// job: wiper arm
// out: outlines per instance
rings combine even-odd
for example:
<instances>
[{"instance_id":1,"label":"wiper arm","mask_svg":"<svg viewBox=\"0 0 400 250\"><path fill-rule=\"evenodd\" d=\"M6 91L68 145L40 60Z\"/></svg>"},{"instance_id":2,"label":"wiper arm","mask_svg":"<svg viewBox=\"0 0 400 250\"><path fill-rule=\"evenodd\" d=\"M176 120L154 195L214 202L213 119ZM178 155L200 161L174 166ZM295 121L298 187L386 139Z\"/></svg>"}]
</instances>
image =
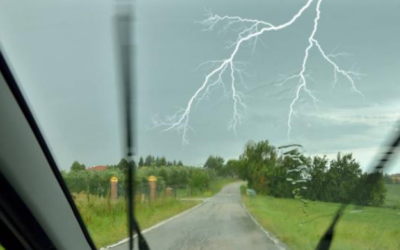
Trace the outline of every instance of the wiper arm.
<instances>
[{"instance_id":1,"label":"wiper arm","mask_svg":"<svg viewBox=\"0 0 400 250\"><path fill-rule=\"evenodd\" d=\"M367 187L371 193L373 187L379 179L379 172L383 170L386 165L392 160L393 155L395 151L400 145L400 130L394 141L389 145L388 149L376 166L373 173L369 174L368 179L368 183ZM331 246L335 232L335 228L345 209L348 205L342 205L338 210L329 228L321 238L318 245L317 244L316 250L329 250Z\"/></svg>"},{"instance_id":2,"label":"wiper arm","mask_svg":"<svg viewBox=\"0 0 400 250\"><path fill-rule=\"evenodd\" d=\"M341 217L344 210L347 206L348 205L342 205L337 212L331 224L328 229L320 240L320 241L317 247L316 246L316 250L326 250L330 249L331 243L332 243L335 231L335 227L337 224L337 223Z\"/></svg>"},{"instance_id":3,"label":"wiper arm","mask_svg":"<svg viewBox=\"0 0 400 250\"><path fill-rule=\"evenodd\" d=\"M116 24L120 62L123 97L124 120L125 124L126 152L125 152L128 163L127 178L128 220L129 248L131 250L134 248L134 241L133 234L135 230L138 237L138 246L140 250L149 250L149 247L145 239L141 233L139 225L135 217L134 208L135 188L133 184L135 179L135 167L133 163L133 157L135 148L134 141L134 130L133 113L134 101L132 97L132 93L134 90L134 83L132 75L133 68L132 66L131 45L133 14L132 5L133 1L123 1L121 6L118 6Z\"/></svg>"}]
</instances>

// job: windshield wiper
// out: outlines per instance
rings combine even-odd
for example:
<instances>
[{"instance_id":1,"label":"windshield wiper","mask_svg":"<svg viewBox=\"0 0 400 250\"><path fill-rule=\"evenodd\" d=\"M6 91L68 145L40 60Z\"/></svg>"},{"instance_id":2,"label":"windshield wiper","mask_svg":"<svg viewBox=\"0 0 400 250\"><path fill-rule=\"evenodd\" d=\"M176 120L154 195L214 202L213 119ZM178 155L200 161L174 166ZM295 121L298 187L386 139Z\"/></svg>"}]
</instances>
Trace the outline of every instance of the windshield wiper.
<instances>
[{"instance_id":1,"label":"windshield wiper","mask_svg":"<svg viewBox=\"0 0 400 250\"><path fill-rule=\"evenodd\" d=\"M393 142L389 145L388 149L376 166L371 174L368 175L367 186L366 186L368 193L371 193L374 186L380 178L380 174L388 163L392 160L393 155L400 144L400 131ZM318 250L329 250L331 246L335 232L335 228L345 209L348 205L342 205L338 210L334 218L329 227L325 233L321 238L316 248Z\"/></svg>"},{"instance_id":2,"label":"windshield wiper","mask_svg":"<svg viewBox=\"0 0 400 250\"><path fill-rule=\"evenodd\" d=\"M135 177L135 167L133 163L133 157L135 149L134 140L134 130L133 114L134 100L135 99L131 96L135 86L132 71L135 69L132 66L133 59L131 54L133 45L131 40L132 34L133 10L132 1L121 1L117 7L116 26L120 61L122 88L125 132L124 136L126 140L126 152L125 152L128 163L127 180L128 220L129 248L131 250L134 248L134 241L133 234L135 230L138 237L138 246L140 250L148 250L149 247L141 232L138 222L135 218L134 207L135 188L133 184Z\"/></svg>"}]
</instances>

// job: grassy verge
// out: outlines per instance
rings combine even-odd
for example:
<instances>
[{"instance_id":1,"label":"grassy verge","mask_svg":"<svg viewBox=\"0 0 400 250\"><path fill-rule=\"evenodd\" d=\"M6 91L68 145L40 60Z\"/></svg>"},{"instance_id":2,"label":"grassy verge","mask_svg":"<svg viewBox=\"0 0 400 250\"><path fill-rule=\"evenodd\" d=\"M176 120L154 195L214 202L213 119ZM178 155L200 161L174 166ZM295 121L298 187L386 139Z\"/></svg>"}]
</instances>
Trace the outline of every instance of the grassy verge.
<instances>
[{"instance_id":1,"label":"grassy verge","mask_svg":"<svg viewBox=\"0 0 400 250\"><path fill-rule=\"evenodd\" d=\"M93 240L98 248L114 243L127 237L126 201L122 199L111 201L108 199L102 199L95 196L90 196L88 200L86 195L80 195L75 198L77 206L90 233ZM182 202L178 200L169 198L166 198L155 201L136 205L136 216L142 230L150 227L164 220L173 216L198 204L198 202Z\"/></svg>"},{"instance_id":2,"label":"grassy verge","mask_svg":"<svg viewBox=\"0 0 400 250\"><path fill-rule=\"evenodd\" d=\"M266 196L248 197L244 196L243 200L249 211L259 222L265 229L275 234L280 240L288 245L292 249L315 249L319 239L328 227L332 219L335 212L340 205L336 204L320 202L310 202L306 209L307 215L302 210L300 201L292 199L280 199ZM376 208L366 207L361 210L352 206L348 207L336 228L335 240L331 249L338 249L342 250L353 249L400 249L400 210L396 210L385 208Z\"/></svg>"}]
</instances>

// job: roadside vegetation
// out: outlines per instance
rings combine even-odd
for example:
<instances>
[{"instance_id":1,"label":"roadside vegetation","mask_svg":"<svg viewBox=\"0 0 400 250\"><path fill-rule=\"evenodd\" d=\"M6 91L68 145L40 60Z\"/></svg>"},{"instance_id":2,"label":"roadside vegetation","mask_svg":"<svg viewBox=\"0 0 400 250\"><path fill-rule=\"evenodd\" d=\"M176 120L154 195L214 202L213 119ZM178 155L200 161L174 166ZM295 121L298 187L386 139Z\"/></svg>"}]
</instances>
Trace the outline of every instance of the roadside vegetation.
<instances>
[{"instance_id":1,"label":"roadside vegetation","mask_svg":"<svg viewBox=\"0 0 400 250\"><path fill-rule=\"evenodd\" d=\"M90 233L93 240L98 248L106 246L128 237L127 230L127 203L123 197L111 202L110 198L101 198L92 194L88 200L87 195L83 194L73 196L80 213ZM135 208L136 217L141 228L143 230L194 206L200 203L193 201L187 201L183 202L172 198L161 198L151 202L144 202L146 203L137 202Z\"/></svg>"},{"instance_id":2,"label":"roadside vegetation","mask_svg":"<svg viewBox=\"0 0 400 250\"><path fill-rule=\"evenodd\" d=\"M389 177L380 173L365 173L351 154L344 154L338 153L335 159L330 160L325 156L308 157L302 154L300 145L292 145L276 148L267 141L255 142L251 141L245 145L243 154L236 160L227 161L240 178L247 181L248 185L240 187L244 203L250 212L265 229L273 233L291 249L315 249L318 242L327 229L341 204L350 204L346 209L337 227L332 249L400 249L400 191L400 186L391 181ZM247 195L249 189L254 190L255 195Z\"/></svg>"},{"instance_id":3,"label":"roadside vegetation","mask_svg":"<svg viewBox=\"0 0 400 250\"><path fill-rule=\"evenodd\" d=\"M399 183L395 183L389 182L384 186L386 186L387 192L386 198L385 200L384 207L386 207L400 210L400 185Z\"/></svg>"},{"instance_id":4,"label":"roadside vegetation","mask_svg":"<svg viewBox=\"0 0 400 250\"><path fill-rule=\"evenodd\" d=\"M319 240L329 226L340 204L315 201L310 201L305 214L300 208L303 204L296 199L277 198L270 196L257 195L256 197L244 197L243 201L249 211L264 228L274 234L292 250L315 249ZM336 228L334 241L331 249L343 250L358 249L400 249L400 211L386 208L368 207L358 207L351 204L345 211Z\"/></svg>"},{"instance_id":5,"label":"roadside vegetation","mask_svg":"<svg viewBox=\"0 0 400 250\"><path fill-rule=\"evenodd\" d=\"M273 146L267 141L254 142L250 141L244 146L244 151L238 160L231 160L227 162L240 178L247 181L249 188L254 189L257 193L280 198L295 198L303 201L306 207L307 200L361 205L368 206L381 206L385 203L386 191L383 175L379 173L374 174L362 172L360 165L351 154L343 154L339 152L335 159L330 160L325 156L321 156L307 157L301 153L301 146L297 145L291 145L278 148ZM374 179L374 185L370 185L371 179Z\"/></svg>"},{"instance_id":6,"label":"roadside vegetation","mask_svg":"<svg viewBox=\"0 0 400 250\"><path fill-rule=\"evenodd\" d=\"M211 197L220 191L224 186L237 180L225 164L221 157L210 156L203 168L197 167L184 166L181 161L168 161L163 157L146 156L148 157L139 159L138 164L123 159L117 164L93 168L89 168L77 161L72 164L69 171L63 171L62 174L84 221L95 243L98 248L106 246L128 237L127 232L127 203L125 198L126 188L126 171L130 163L136 168L135 183L135 215L142 230L150 227L198 204L199 201L189 199L181 200L181 198L198 197ZM118 178L117 188L118 192L117 199L111 200L111 188L110 181L113 176ZM155 176L157 180L155 197L151 199L150 194L149 176Z\"/></svg>"}]
</instances>

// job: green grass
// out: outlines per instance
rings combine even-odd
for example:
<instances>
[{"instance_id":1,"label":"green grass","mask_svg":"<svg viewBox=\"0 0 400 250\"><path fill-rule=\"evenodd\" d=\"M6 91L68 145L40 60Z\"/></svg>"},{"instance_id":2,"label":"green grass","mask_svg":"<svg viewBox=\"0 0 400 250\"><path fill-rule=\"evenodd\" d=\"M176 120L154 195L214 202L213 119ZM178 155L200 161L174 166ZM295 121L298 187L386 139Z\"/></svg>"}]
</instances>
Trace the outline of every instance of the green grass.
<instances>
[{"instance_id":1,"label":"green grass","mask_svg":"<svg viewBox=\"0 0 400 250\"><path fill-rule=\"evenodd\" d=\"M75 193L74 200L91 235L93 240L98 248L111 244L128 237L127 232L126 203L125 199L119 199L115 201L111 201L108 199L102 199L93 195L88 197L84 194L76 195ZM142 230L150 227L158 223L198 204L196 201L182 201L172 198L161 198L153 202L137 202L136 207L136 216ZM227 184L237 181L237 179L223 178L215 181L210 185L209 189L203 192L192 193L192 197L209 197L214 195L220 191ZM186 189L177 189L177 197L188 197L188 193ZM136 201L140 201L139 197Z\"/></svg>"},{"instance_id":2,"label":"green grass","mask_svg":"<svg viewBox=\"0 0 400 250\"><path fill-rule=\"evenodd\" d=\"M385 205L386 207L395 208L400 208L400 185L398 184L386 184L387 193L386 198Z\"/></svg>"},{"instance_id":3,"label":"green grass","mask_svg":"<svg viewBox=\"0 0 400 250\"><path fill-rule=\"evenodd\" d=\"M266 196L248 197L243 195L243 200L249 211L265 229L275 234L280 240L288 245L292 249L315 249L318 241L328 227L339 204L319 202L310 202L306 209L307 215L301 209L302 203L294 199L280 199ZM335 238L331 249L349 250L350 249L400 249L400 210L385 208L379 208L365 207L361 210L353 206L349 206L337 226Z\"/></svg>"},{"instance_id":4,"label":"green grass","mask_svg":"<svg viewBox=\"0 0 400 250\"><path fill-rule=\"evenodd\" d=\"M111 201L108 199L101 199L95 196L89 196L90 200L88 200L86 195L75 196L75 202L88 229L94 242L98 248L111 244L128 237L127 231L126 202L123 198L116 201ZM164 198L153 202L138 203L136 206L136 217L142 230L145 229L194 206L198 204L198 202L184 202L171 198Z\"/></svg>"}]
</instances>

